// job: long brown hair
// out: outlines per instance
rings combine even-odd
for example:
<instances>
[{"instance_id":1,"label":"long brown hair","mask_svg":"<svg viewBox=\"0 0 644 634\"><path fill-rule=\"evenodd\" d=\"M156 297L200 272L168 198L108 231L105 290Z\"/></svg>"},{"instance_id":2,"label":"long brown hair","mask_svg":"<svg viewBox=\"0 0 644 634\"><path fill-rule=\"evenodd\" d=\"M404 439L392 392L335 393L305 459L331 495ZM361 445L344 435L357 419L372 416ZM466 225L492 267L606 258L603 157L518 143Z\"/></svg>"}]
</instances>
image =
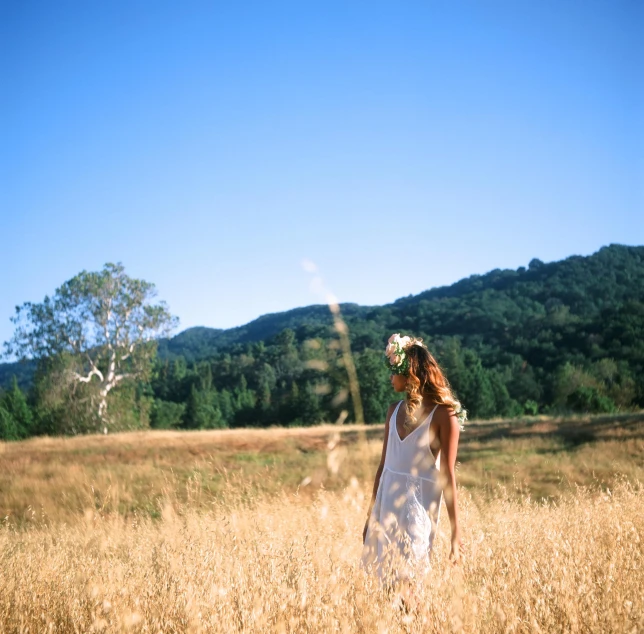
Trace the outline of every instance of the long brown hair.
<instances>
[{"instance_id":1,"label":"long brown hair","mask_svg":"<svg viewBox=\"0 0 644 634\"><path fill-rule=\"evenodd\" d=\"M423 400L430 403L445 405L454 410L461 426L467 418L467 413L455 396L449 383L442 369L436 360L426 347L419 340L415 340L404 349L409 361L409 367L407 373L407 386L406 407L409 418L415 422L415 415Z\"/></svg>"}]
</instances>

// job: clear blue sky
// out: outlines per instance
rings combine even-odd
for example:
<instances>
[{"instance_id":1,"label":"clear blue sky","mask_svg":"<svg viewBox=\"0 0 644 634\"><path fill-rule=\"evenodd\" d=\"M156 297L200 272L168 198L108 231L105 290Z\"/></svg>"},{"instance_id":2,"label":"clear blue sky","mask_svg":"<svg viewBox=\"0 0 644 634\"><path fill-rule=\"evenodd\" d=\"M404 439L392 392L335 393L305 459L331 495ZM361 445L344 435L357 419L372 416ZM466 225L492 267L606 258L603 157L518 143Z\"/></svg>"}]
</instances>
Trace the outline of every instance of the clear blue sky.
<instances>
[{"instance_id":1,"label":"clear blue sky","mask_svg":"<svg viewBox=\"0 0 644 634\"><path fill-rule=\"evenodd\" d=\"M328 285L341 300L376 305L490 269L526 265L533 256L546 261L593 252L607 243L644 244L643 79L644 4L635 0L349 2L120 2L3 2L0 23L0 227L0 342L11 336L14 305L39 300L81 270L99 270L106 261L122 261L130 274L154 282L184 328L195 325L231 328L263 314L318 302L300 262L305 258L317 263Z\"/></svg>"}]
</instances>

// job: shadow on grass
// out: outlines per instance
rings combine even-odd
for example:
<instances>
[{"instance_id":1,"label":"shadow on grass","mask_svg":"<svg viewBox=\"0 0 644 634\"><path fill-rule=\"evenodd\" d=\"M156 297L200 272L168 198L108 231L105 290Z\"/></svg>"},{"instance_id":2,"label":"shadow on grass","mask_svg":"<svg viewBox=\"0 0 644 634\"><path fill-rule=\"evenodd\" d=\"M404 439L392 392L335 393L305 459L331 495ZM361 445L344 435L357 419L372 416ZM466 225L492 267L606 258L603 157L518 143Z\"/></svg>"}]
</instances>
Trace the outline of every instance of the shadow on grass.
<instances>
[{"instance_id":1,"label":"shadow on grass","mask_svg":"<svg viewBox=\"0 0 644 634\"><path fill-rule=\"evenodd\" d=\"M546 436L555 442L550 452L565 452L595 441L615 439L644 439L644 414L638 413L561 420L555 419L508 422L474 424L461 435L460 444L466 452L468 444L475 442L485 444L505 439L542 439Z\"/></svg>"}]
</instances>

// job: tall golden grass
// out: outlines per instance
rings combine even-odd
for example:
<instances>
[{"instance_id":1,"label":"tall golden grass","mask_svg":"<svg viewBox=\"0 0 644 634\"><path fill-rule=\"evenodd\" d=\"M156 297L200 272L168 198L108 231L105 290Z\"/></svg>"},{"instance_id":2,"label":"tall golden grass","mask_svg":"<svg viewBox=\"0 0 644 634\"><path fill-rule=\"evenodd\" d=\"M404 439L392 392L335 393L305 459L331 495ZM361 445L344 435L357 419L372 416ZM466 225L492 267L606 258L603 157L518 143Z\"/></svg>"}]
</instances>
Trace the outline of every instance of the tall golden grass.
<instances>
[{"instance_id":1,"label":"tall golden grass","mask_svg":"<svg viewBox=\"0 0 644 634\"><path fill-rule=\"evenodd\" d=\"M338 492L348 486L352 477L370 485L381 453L383 426L328 425L302 429L233 430L190 432L172 431L138 432L65 438L36 438L18 443L0 443L0 519L13 526L61 522L73 523L88 507L105 514L157 516L168 495L185 506L192 491L198 488L200 495L190 497L191 508L210 509L210 503L231 495L232 504L239 495L272 495L300 489L300 495L310 496L321 487ZM460 439L457 481L478 497L493 498L501 485L514 496L530 495L535 499L558 500L576 492L575 485L610 487L621 478L644 482L644 414L633 414L610 417L551 419L539 418L523 421L497 421L468 424Z\"/></svg>"},{"instance_id":2,"label":"tall golden grass","mask_svg":"<svg viewBox=\"0 0 644 634\"><path fill-rule=\"evenodd\" d=\"M245 504L217 506L207 513L179 512L168 502L159 521L147 519L127 521L118 515L106 520L91 511L76 524L1 532L0 622L4 632L381 632L642 632L644 627L644 562L641 539L644 534L644 496L628 484L608 493L578 491L574 498L557 506L497 498L482 504L463 494L463 533L469 537L469 554L458 568L448 562L447 526L443 525L433 553L433 568L420 592L417 609L407 614L358 568L365 501L357 481L343 493L320 493L312 503L292 495Z\"/></svg>"},{"instance_id":3,"label":"tall golden grass","mask_svg":"<svg viewBox=\"0 0 644 634\"><path fill-rule=\"evenodd\" d=\"M5 519L0 530L0 632L484 632L644 632L644 492L638 480L642 467L642 418L630 425L618 420L604 426L595 420L560 423L576 426L577 445L558 443L556 423L539 421L507 433L503 422L469 429L471 439L463 442L465 481L510 463L519 475L499 486L461 488L462 528L468 552L459 567L449 563L449 527L444 509L432 557L432 571L418 591L416 607L408 612L360 569L361 536L378 445L376 437L363 442L347 428L342 443L329 449L330 429L301 431L233 432L214 434L139 434L112 438L44 439L1 446L0 504ZM565 470L565 495L530 497L541 477L554 487L562 464ZM610 460L612 478L588 482L587 473L596 465L607 474L603 461ZM136 484L145 472L151 478L144 487ZM102 477L100 495L90 491ZM46 505L46 496L54 496L55 504ZM209 480L208 469L219 478Z\"/></svg>"}]
</instances>

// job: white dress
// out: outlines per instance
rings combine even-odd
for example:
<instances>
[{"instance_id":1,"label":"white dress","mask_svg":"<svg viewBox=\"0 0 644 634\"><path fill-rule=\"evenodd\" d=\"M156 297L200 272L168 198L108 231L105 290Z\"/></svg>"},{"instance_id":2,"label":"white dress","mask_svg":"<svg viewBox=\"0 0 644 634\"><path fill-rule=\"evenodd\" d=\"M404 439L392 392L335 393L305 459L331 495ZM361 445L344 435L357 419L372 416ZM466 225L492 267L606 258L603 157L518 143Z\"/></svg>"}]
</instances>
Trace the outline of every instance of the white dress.
<instances>
[{"instance_id":1,"label":"white dress","mask_svg":"<svg viewBox=\"0 0 644 634\"><path fill-rule=\"evenodd\" d=\"M385 461L366 535L362 558L363 567L376 573L380 580L387 583L420 577L429 569L429 557L438 522L442 492L439 475L440 454L435 461L430 447L434 434L430 424L437 405L422 423L401 441L395 421L402 401L397 406L390 419Z\"/></svg>"}]
</instances>

